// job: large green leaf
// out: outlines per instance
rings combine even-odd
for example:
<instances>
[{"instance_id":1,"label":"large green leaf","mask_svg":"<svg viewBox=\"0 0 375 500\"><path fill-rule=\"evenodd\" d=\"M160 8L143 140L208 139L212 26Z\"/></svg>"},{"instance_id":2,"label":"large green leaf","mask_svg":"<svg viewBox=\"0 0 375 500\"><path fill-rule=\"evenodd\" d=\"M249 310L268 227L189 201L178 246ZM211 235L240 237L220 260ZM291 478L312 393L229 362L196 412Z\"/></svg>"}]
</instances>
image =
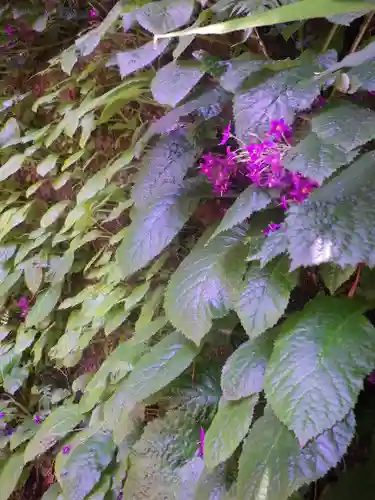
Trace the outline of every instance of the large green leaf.
<instances>
[{"instance_id":1,"label":"large green leaf","mask_svg":"<svg viewBox=\"0 0 375 500\"><path fill-rule=\"evenodd\" d=\"M59 453L55 462L55 475L62 488L64 496L72 500L83 500L99 481L104 470L112 460L114 454L115 448L111 435L111 433L103 431L95 432L79 433L69 444L70 450L68 454Z\"/></svg>"},{"instance_id":2,"label":"large green leaf","mask_svg":"<svg viewBox=\"0 0 375 500\"><path fill-rule=\"evenodd\" d=\"M178 469L187 460L193 457L198 447L200 428L199 422L190 414L185 411L178 411L174 410L167 413L165 417L156 419L147 425L141 439L135 444L133 453L130 457L130 468L124 489L124 498L135 500L147 499L152 500L170 499L175 498L174 491L175 486L178 481Z\"/></svg>"},{"instance_id":3,"label":"large green leaf","mask_svg":"<svg viewBox=\"0 0 375 500\"><path fill-rule=\"evenodd\" d=\"M342 102L328 108L312 119L312 129L322 141L326 143L342 149L345 153L347 153L371 140L375 137L375 113L371 110L357 106L348 102L342 103Z\"/></svg>"},{"instance_id":4,"label":"large green leaf","mask_svg":"<svg viewBox=\"0 0 375 500\"><path fill-rule=\"evenodd\" d=\"M220 233L229 229L241 223L255 212L264 209L270 204L272 200L268 193L264 190L260 189L255 185L251 185L244 191L240 195L229 209L212 236L211 239Z\"/></svg>"},{"instance_id":5,"label":"large green leaf","mask_svg":"<svg viewBox=\"0 0 375 500\"><path fill-rule=\"evenodd\" d=\"M202 237L186 259L182 262L171 278L167 288L164 307L168 318L174 326L180 330L189 338L199 345L203 337L211 328L213 319L224 315L228 312L231 302L232 285L228 270L228 263L226 257L229 251L239 243L244 235L243 229L238 227L230 231L221 234L205 246L207 239L207 234ZM241 261L239 261L237 268L241 270ZM234 265L234 258L230 263Z\"/></svg>"},{"instance_id":6,"label":"large green leaf","mask_svg":"<svg viewBox=\"0 0 375 500\"><path fill-rule=\"evenodd\" d=\"M331 297L318 297L306 305L303 310L289 317L282 326L281 333L275 342L274 349L266 370L265 390L268 401L276 415L289 429L293 430L302 445L332 426L344 417L355 404L359 393L363 386L363 378L372 370L375 363L375 329L362 314L363 307L354 300Z\"/></svg>"},{"instance_id":7,"label":"large green leaf","mask_svg":"<svg viewBox=\"0 0 375 500\"><path fill-rule=\"evenodd\" d=\"M322 65L319 61L300 59L300 65L272 75L264 81L251 89L235 95L233 108L236 128L236 136L245 143L251 142L254 133L263 134L268 131L272 120L284 119L289 124L293 123L296 112L310 108L314 100L321 93L321 83L313 79L314 73L320 69Z\"/></svg>"},{"instance_id":8,"label":"large green leaf","mask_svg":"<svg viewBox=\"0 0 375 500\"><path fill-rule=\"evenodd\" d=\"M160 0L162 1L148 3L136 12L136 19L141 26L152 33L164 33L180 27L188 23L193 12L194 6L194 2L191 0Z\"/></svg>"},{"instance_id":9,"label":"large green leaf","mask_svg":"<svg viewBox=\"0 0 375 500\"><path fill-rule=\"evenodd\" d=\"M183 179L189 168L193 166L197 158L200 151L189 141L185 134L177 131L158 141L156 145L147 155L144 160L141 168L136 177L132 192L132 198L139 209L151 204L164 196L177 194L181 190Z\"/></svg>"},{"instance_id":10,"label":"large green leaf","mask_svg":"<svg viewBox=\"0 0 375 500\"><path fill-rule=\"evenodd\" d=\"M172 195L157 199L153 204L145 208L134 211L132 222L127 229L125 236L117 252L117 260L122 274L124 278L144 267L168 245L182 228L187 221L194 210L197 202L184 196Z\"/></svg>"},{"instance_id":11,"label":"large green leaf","mask_svg":"<svg viewBox=\"0 0 375 500\"><path fill-rule=\"evenodd\" d=\"M26 154L15 154L5 163L0 167L0 181L3 181L15 173L21 168L23 163L26 158Z\"/></svg>"},{"instance_id":12,"label":"large green leaf","mask_svg":"<svg viewBox=\"0 0 375 500\"><path fill-rule=\"evenodd\" d=\"M129 376L122 382L117 391L108 401L105 406L105 418L106 422L115 424L120 411L128 412L132 410L136 404L155 393L170 383L188 367L194 359L198 353L198 349L179 332L173 332L158 343L136 363L133 370Z\"/></svg>"},{"instance_id":13,"label":"large green leaf","mask_svg":"<svg viewBox=\"0 0 375 500\"><path fill-rule=\"evenodd\" d=\"M291 265L292 269L302 266L315 265L325 262L334 262L343 268L347 266L354 266L363 261L371 266L375 265L375 227L373 223L375 212L373 201L373 195L375 184L375 179L373 175L374 151L364 155L352 165L315 192L305 203L291 206L286 219L286 229L275 232L275 238L279 234L286 238L286 246L291 258ZM271 246L275 250L281 246L277 241Z\"/></svg>"},{"instance_id":14,"label":"large green leaf","mask_svg":"<svg viewBox=\"0 0 375 500\"><path fill-rule=\"evenodd\" d=\"M6 460L5 464L2 464L2 467L0 471L0 482L1 486L0 491L0 500L8 500L12 493L16 488L21 476L23 470L25 465L23 454L23 450L18 452L13 452L11 456Z\"/></svg>"},{"instance_id":15,"label":"large green leaf","mask_svg":"<svg viewBox=\"0 0 375 500\"><path fill-rule=\"evenodd\" d=\"M284 159L284 166L289 170L302 173L305 176L320 183L330 176L341 167L351 161L356 153L347 153L340 148L324 142L313 132L312 132L289 151L287 155Z\"/></svg>"},{"instance_id":16,"label":"large green leaf","mask_svg":"<svg viewBox=\"0 0 375 500\"><path fill-rule=\"evenodd\" d=\"M116 56L116 62L119 67L121 77L123 78L138 70L139 70L150 64L165 51L169 43L168 41L163 41L156 44L150 42L136 49L117 53Z\"/></svg>"},{"instance_id":17,"label":"large green leaf","mask_svg":"<svg viewBox=\"0 0 375 500\"><path fill-rule=\"evenodd\" d=\"M47 290L38 296L36 301L27 315L26 320L26 326L29 327L34 326L38 324L44 320L53 310L57 303L60 297L62 289L62 284L60 283L52 286Z\"/></svg>"},{"instance_id":18,"label":"large green leaf","mask_svg":"<svg viewBox=\"0 0 375 500\"><path fill-rule=\"evenodd\" d=\"M40 426L40 428L36 434L28 444L24 454L25 463L32 461L36 457L51 448L58 441L75 428L79 424L83 417L78 405L66 404L55 409Z\"/></svg>"},{"instance_id":19,"label":"large green leaf","mask_svg":"<svg viewBox=\"0 0 375 500\"><path fill-rule=\"evenodd\" d=\"M253 54L245 53L238 57L232 59L225 64L226 70L220 78L220 84L226 91L234 93L240 89L243 83L251 74L261 70L265 63L263 59Z\"/></svg>"},{"instance_id":20,"label":"large green leaf","mask_svg":"<svg viewBox=\"0 0 375 500\"><path fill-rule=\"evenodd\" d=\"M266 330L276 324L283 314L288 304L291 292L295 286L297 281L297 277L294 273L289 273L289 262L287 258L283 257L270 262L267 266L263 268L257 263L253 263L236 293L234 303L234 307L248 336L253 339L258 336Z\"/></svg>"},{"instance_id":21,"label":"large green leaf","mask_svg":"<svg viewBox=\"0 0 375 500\"><path fill-rule=\"evenodd\" d=\"M161 104L174 107L187 95L203 76L203 72L199 68L179 66L176 62L172 61L172 62L164 66L158 71L151 84L151 89L154 99Z\"/></svg>"},{"instance_id":22,"label":"large green leaf","mask_svg":"<svg viewBox=\"0 0 375 500\"><path fill-rule=\"evenodd\" d=\"M373 5L369 2L354 0L316 0L312 3L311 0L301 0L301 1L263 12L219 23L212 24L207 26L195 28L190 28L180 31L168 33L167 35L159 35L155 38L196 35L217 34L223 34L241 30L245 30L262 26L284 23L313 18L317 18L330 16L363 10L364 11L373 10Z\"/></svg>"},{"instance_id":23,"label":"large green leaf","mask_svg":"<svg viewBox=\"0 0 375 500\"><path fill-rule=\"evenodd\" d=\"M332 429L327 430L302 449L294 435L278 420L268 407L263 417L257 420L251 430L245 442L239 462L239 469L237 487L237 498L249 500L287 500L291 494L303 485L323 476L340 461L352 438L355 426L354 416L351 412L345 419L335 424Z\"/></svg>"},{"instance_id":24,"label":"large green leaf","mask_svg":"<svg viewBox=\"0 0 375 500\"><path fill-rule=\"evenodd\" d=\"M227 401L223 399L220 401L219 408L205 436L204 447L204 459L207 466L211 469L230 458L248 432L252 421L255 406L258 400L258 396L254 395L237 401Z\"/></svg>"},{"instance_id":25,"label":"large green leaf","mask_svg":"<svg viewBox=\"0 0 375 500\"><path fill-rule=\"evenodd\" d=\"M237 400L259 392L263 389L265 372L270 356L272 352L274 339L280 330L278 328L270 331L259 337L244 343L228 358L222 370L221 385L224 397L228 400Z\"/></svg>"}]
</instances>

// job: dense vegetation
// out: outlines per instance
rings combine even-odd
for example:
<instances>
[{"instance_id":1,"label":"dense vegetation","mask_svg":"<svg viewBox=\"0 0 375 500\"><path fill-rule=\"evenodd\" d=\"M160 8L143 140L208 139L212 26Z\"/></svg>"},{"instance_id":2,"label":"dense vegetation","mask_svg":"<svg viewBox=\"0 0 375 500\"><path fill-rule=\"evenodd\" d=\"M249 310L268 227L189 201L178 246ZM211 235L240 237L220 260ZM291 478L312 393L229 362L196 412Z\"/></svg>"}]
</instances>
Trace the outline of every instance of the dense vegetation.
<instances>
[{"instance_id":1,"label":"dense vegetation","mask_svg":"<svg viewBox=\"0 0 375 500\"><path fill-rule=\"evenodd\" d=\"M375 2L355 0L129 0L90 2L11 2L0 9L0 310L0 498L59 500L222 500L336 500L374 498L373 466L375 335L375 204L375 42L373 38Z\"/></svg>"}]
</instances>

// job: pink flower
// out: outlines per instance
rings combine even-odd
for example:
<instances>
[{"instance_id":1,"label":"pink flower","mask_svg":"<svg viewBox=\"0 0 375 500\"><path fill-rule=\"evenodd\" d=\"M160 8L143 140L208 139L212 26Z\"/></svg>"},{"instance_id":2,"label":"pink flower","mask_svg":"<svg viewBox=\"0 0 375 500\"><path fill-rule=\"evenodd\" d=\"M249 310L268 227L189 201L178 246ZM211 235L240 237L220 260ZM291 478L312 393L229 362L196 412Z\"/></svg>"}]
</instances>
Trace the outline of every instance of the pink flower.
<instances>
[{"instance_id":1,"label":"pink flower","mask_svg":"<svg viewBox=\"0 0 375 500\"><path fill-rule=\"evenodd\" d=\"M202 426L200 429L200 437L199 448L199 452L198 454L202 459L204 455L204 448L205 432Z\"/></svg>"},{"instance_id":2,"label":"pink flower","mask_svg":"<svg viewBox=\"0 0 375 500\"><path fill-rule=\"evenodd\" d=\"M27 297L25 296L21 296L17 303L18 306L21 311L21 315L24 319L26 317L29 311L29 301Z\"/></svg>"},{"instance_id":3,"label":"pink flower","mask_svg":"<svg viewBox=\"0 0 375 500\"><path fill-rule=\"evenodd\" d=\"M271 121L271 126L269 131L268 134L269 135L275 138L275 140L279 141L283 138L287 138L291 136L292 135L292 131L288 124L285 123L284 119L280 119L282 120L275 120Z\"/></svg>"},{"instance_id":4,"label":"pink flower","mask_svg":"<svg viewBox=\"0 0 375 500\"><path fill-rule=\"evenodd\" d=\"M219 145L225 145L231 137L231 122L229 122L227 126L224 130L221 142L220 141Z\"/></svg>"},{"instance_id":5,"label":"pink flower","mask_svg":"<svg viewBox=\"0 0 375 500\"><path fill-rule=\"evenodd\" d=\"M0 411L0 419L3 419L5 416L5 412L4 411Z\"/></svg>"},{"instance_id":6,"label":"pink flower","mask_svg":"<svg viewBox=\"0 0 375 500\"><path fill-rule=\"evenodd\" d=\"M92 8L91 10L90 8L89 14L91 18L96 18L98 15L98 11L97 13L96 9Z\"/></svg>"},{"instance_id":7,"label":"pink flower","mask_svg":"<svg viewBox=\"0 0 375 500\"><path fill-rule=\"evenodd\" d=\"M12 36L15 30L8 24L5 29L6 33L7 31L8 36Z\"/></svg>"},{"instance_id":8,"label":"pink flower","mask_svg":"<svg viewBox=\"0 0 375 500\"><path fill-rule=\"evenodd\" d=\"M65 455L69 454L69 453L71 449L72 448L68 445L64 446L62 450L62 454Z\"/></svg>"}]
</instances>

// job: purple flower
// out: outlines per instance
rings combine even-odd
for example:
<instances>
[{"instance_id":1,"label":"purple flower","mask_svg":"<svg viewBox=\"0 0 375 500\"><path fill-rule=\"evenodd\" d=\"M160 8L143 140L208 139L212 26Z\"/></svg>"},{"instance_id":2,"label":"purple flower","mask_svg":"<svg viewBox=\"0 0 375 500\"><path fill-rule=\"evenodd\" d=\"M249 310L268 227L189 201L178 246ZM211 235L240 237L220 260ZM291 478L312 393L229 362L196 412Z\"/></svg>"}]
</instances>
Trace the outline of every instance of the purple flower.
<instances>
[{"instance_id":1,"label":"purple flower","mask_svg":"<svg viewBox=\"0 0 375 500\"><path fill-rule=\"evenodd\" d=\"M38 425L40 425L42 423L42 419L41 416L37 415L34 418L35 423Z\"/></svg>"},{"instance_id":2,"label":"purple flower","mask_svg":"<svg viewBox=\"0 0 375 500\"><path fill-rule=\"evenodd\" d=\"M219 145L224 145L227 143L231 136L231 122L229 122L227 126L224 130L221 142L220 141Z\"/></svg>"},{"instance_id":3,"label":"purple flower","mask_svg":"<svg viewBox=\"0 0 375 500\"><path fill-rule=\"evenodd\" d=\"M286 196L284 195L280 197L280 205L283 209L284 211L288 210L288 201Z\"/></svg>"},{"instance_id":4,"label":"purple flower","mask_svg":"<svg viewBox=\"0 0 375 500\"><path fill-rule=\"evenodd\" d=\"M8 24L5 29L6 33L7 31L8 36L12 36L14 32L14 29Z\"/></svg>"},{"instance_id":5,"label":"purple flower","mask_svg":"<svg viewBox=\"0 0 375 500\"><path fill-rule=\"evenodd\" d=\"M271 121L271 126L269 131L268 134L269 135L275 138L275 140L279 141L283 138L288 138L292 135L292 131L289 125L285 123L284 119L280 119L282 120L275 120Z\"/></svg>"},{"instance_id":6,"label":"purple flower","mask_svg":"<svg viewBox=\"0 0 375 500\"><path fill-rule=\"evenodd\" d=\"M276 231L280 229L281 228L281 224L272 223L268 225L268 226L264 231L264 235L267 236L271 233Z\"/></svg>"},{"instance_id":7,"label":"purple flower","mask_svg":"<svg viewBox=\"0 0 375 500\"><path fill-rule=\"evenodd\" d=\"M69 445L67 445L63 447L62 452L63 455L67 455L70 452L71 448Z\"/></svg>"},{"instance_id":8,"label":"purple flower","mask_svg":"<svg viewBox=\"0 0 375 500\"><path fill-rule=\"evenodd\" d=\"M91 18L96 18L98 15L98 11L97 13L96 9L92 8L91 10L90 8L89 14Z\"/></svg>"},{"instance_id":9,"label":"purple flower","mask_svg":"<svg viewBox=\"0 0 375 500\"><path fill-rule=\"evenodd\" d=\"M205 432L202 426L200 429L200 437L199 448L199 452L198 454L202 459L204 455L204 448Z\"/></svg>"},{"instance_id":10,"label":"purple flower","mask_svg":"<svg viewBox=\"0 0 375 500\"><path fill-rule=\"evenodd\" d=\"M0 411L0 419L6 418L5 417L5 412L4 411Z\"/></svg>"},{"instance_id":11,"label":"purple flower","mask_svg":"<svg viewBox=\"0 0 375 500\"><path fill-rule=\"evenodd\" d=\"M29 311L29 301L27 297L25 296L21 296L17 303L17 304L21 311L21 315L23 318L26 317Z\"/></svg>"}]
</instances>

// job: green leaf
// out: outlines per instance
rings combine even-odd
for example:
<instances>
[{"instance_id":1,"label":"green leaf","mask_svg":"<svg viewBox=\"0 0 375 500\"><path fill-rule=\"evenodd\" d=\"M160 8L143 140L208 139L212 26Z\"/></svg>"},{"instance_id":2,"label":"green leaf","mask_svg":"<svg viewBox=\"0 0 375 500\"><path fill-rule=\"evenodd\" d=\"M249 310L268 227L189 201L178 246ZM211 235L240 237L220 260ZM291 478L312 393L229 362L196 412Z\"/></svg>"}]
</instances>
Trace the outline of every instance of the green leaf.
<instances>
[{"instance_id":1,"label":"green leaf","mask_svg":"<svg viewBox=\"0 0 375 500\"><path fill-rule=\"evenodd\" d=\"M255 212L264 209L271 203L272 199L267 192L253 185L251 185L237 197L233 204L226 213L218 227L210 239L211 240L220 233L229 229L230 229L239 224L249 217Z\"/></svg>"},{"instance_id":2,"label":"green leaf","mask_svg":"<svg viewBox=\"0 0 375 500\"><path fill-rule=\"evenodd\" d=\"M117 52L115 58L116 58L116 62L119 67L121 77L124 78L132 73L141 69L149 65L157 58L163 54L169 45L169 41L163 41L156 44L154 42L150 42L136 49L122 52Z\"/></svg>"},{"instance_id":3,"label":"green leaf","mask_svg":"<svg viewBox=\"0 0 375 500\"><path fill-rule=\"evenodd\" d=\"M167 32L180 27L188 23L192 15L194 8L194 2L190 0L161 0L160 2L154 3L152 2L148 3L140 9L136 11L136 19L141 26L152 33L167 33Z\"/></svg>"},{"instance_id":4,"label":"green leaf","mask_svg":"<svg viewBox=\"0 0 375 500\"><path fill-rule=\"evenodd\" d=\"M17 334L15 348L15 352L20 354L25 350L32 345L33 342L37 334L38 333L36 329L31 329L25 328L25 325L21 323L17 331Z\"/></svg>"},{"instance_id":5,"label":"green leaf","mask_svg":"<svg viewBox=\"0 0 375 500\"><path fill-rule=\"evenodd\" d=\"M10 274L4 279L0 285L0 297L1 297L5 296L12 287L17 283L19 279L22 275L22 271L20 270L16 270L16 271Z\"/></svg>"},{"instance_id":6,"label":"green leaf","mask_svg":"<svg viewBox=\"0 0 375 500\"><path fill-rule=\"evenodd\" d=\"M50 287L49 289L38 296L36 301L27 315L25 324L28 328L38 324L44 320L53 310L57 303L60 297L62 289L61 283Z\"/></svg>"},{"instance_id":7,"label":"green leaf","mask_svg":"<svg viewBox=\"0 0 375 500\"><path fill-rule=\"evenodd\" d=\"M374 126L375 128L375 114L372 110L360 107L348 102L342 102L337 105L328 108L312 119L312 129L323 142L340 148L346 153L366 143L375 137Z\"/></svg>"},{"instance_id":8,"label":"green leaf","mask_svg":"<svg viewBox=\"0 0 375 500\"><path fill-rule=\"evenodd\" d=\"M289 261L284 256L280 259L274 260L262 269L258 263L252 264L249 270L237 292L234 301L234 308L238 315L247 334L251 338L255 338L269 328L275 325L282 316L289 302L291 292L297 283L296 274L289 274Z\"/></svg>"},{"instance_id":9,"label":"green leaf","mask_svg":"<svg viewBox=\"0 0 375 500\"><path fill-rule=\"evenodd\" d=\"M161 198L148 207L134 212L131 225L127 229L125 236L117 251L117 261L122 273L123 278L127 277L145 266L165 248L169 244L182 228L187 221L194 210L196 203L195 201L183 196L175 195Z\"/></svg>"},{"instance_id":10,"label":"green leaf","mask_svg":"<svg viewBox=\"0 0 375 500\"><path fill-rule=\"evenodd\" d=\"M4 375L2 384L5 390L9 393L13 395L21 388L23 384L27 379L29 375L29 368L25 367L14 366L9 374Z\"/></svg>"},{"instance_id":11,"label":"green leaf","mask_svg":"<svg viewBox=\"0 0 375 500\"><path fill-rule=\"evenodd\" d=\"M43 272L41 267L31 260L25 264L24 271L24 277L27 288L31 291L34 296L39 289L43 279Z\"/></svg>"},{"instance_id":12,"label":"green leaf","mask_svg":"<svg viewBox=\"0 0 375 500\"><path fill-rule=\"evenodd\" d=\"M20 131L18 123L16 119L14 118L9 118L1 129L0 132L0 147L5 147L8 142L14 139L18 139L20 136Z\"/></svg>"},{"instance_id":13,"label":"green leaf","mask_svg":"<svg viewBox=\"0 0 375 500\"><path fill-rule=\"evenodd\" d=\"M161 104L174 107L187 95L203 76L204 73L198 68L180 66L174 61L173 61L159 69L151 84L151 89L154 99Z\"/></svg>"},{"instance_id":14,"label":"green leaf","mask_svg":"<svg viewBox=\"0 0 375 500\"><path fill-rule=\"evenodd\" d=\"M265 390L268 401L276 415L289 429L293 430L302 445L332 426L344 417L355 404L359 393L363 385L363 378L372 370L375 363L375 341L374 328L362 314L362 308L354 300L332 297L318 297L307 304L302 311L289 317L282 326L281 333L275 342L274 348L266 372ZM280 377L280 372L288 375Z\"/></svg>"},{"instance_id":15,"label":"green leaf","mask_svg":"<svg viewBox=\"0 0 375 500\"><path fill-rule=\"evenodd\" d=\"M337 290L353 275L356 269L355 266L348 266L342 269L342 268L334 264L330 263L326 263L321 265L319 272L323 279L324 283L333 296Z\"/></svg>"},{"instance_id":16,"label":"green leaf","mask_svg":"<svg viewBox=\"0 0 375 500\"><path fill-rule=\"evenodd\" d=\"M8 500L12 493L16 488L19 481L24 468L24 461L23 452L15 452L7 459L5 463L2 467L0 471L0 481L1 485L0 494L0 500Z\"/></svg>"},{"instance_id":17,"label":"green leaf","mask_svg":"<svg viewBox=\"0 0 375 500\"><path fill-rule=\"evenodd\" d=\"M262 59L258 58L253 54L245 53L238 57L232 59L226 63L226 71L220 78L220 85L229 92L234 93L240 89L243 83L251 74L261 70L265 63Z\"/></svg>"},{"instance_id":18,"label":"green leaf","mask_svg":"<svg viewBox=\"0 0 375 500\"><path fill-rule=\"evenodd\" d=\"M284 164L287 169L296 172L300 172L305 176L320 183L333 174L337 170L344 165L348 164L354 157L357 152L347 153L341 149L331 144L327 144L320 139L316 134L312 132L289 151L287 155L284 159Z\"/></svg>"},{"instance_id":19,"label":"green leaf","mask_svg":"<svg viewBox=\"0 0 375 500\"><path fill-rule=\"evenodd\" d=\"M187 368L192 362L198 353L198 349L179 332L173 332L158 343L138 361L128 378L123 381L117 391L108 401L105 406L105 421L110 425L114 425L118 418L119 412L129 413L137 403L142 401L146 398L155 393L171 382Z\"/></svg>"},{"instance_id":20,"label":"green leaf","mask_svg":"<svg viewBox=\"0 0 375 500\"><path fill-rule=\"evenodd\" d=\"M371 152L361 156L361 158L322 187L314 192L310 198L300 205L294 205L289 208L286 220L286 229L275 232L275 236L279 233L285 237L287 249L291 259L291 269L301 266L317 265L325 262L333 262L341 267L354 266L362 262L367 263L371 266L375 266L375 229L373 222L375 211L373 200L374 184L373 169L375 154ZM280 247L279 242L274 242L272 248Z\"/></svg>"},{"instance_id":21,"label":"green leaf","mask_svg":"<svg viewBox=\"0 0 375 500\"><path fill-rule=\"evenodd\" d=\"M218 410L205 436L204 447L204 460L206 465L211 469L230 458L248 432L252 421L255 406L259 397L255 395L238 401L231 402L229 401L221 400Z\"/></svg>"},{"instance_id":22,"label":"green leaf","mask_svg":"<svg viewBox=\"0 0 375 500\"><path fill-rule=\"evenodd\" d=\"M77 47L73 46L61 52L61 68L63 72L69 75L70 75L73 68L78 59L77 55L76 48Z\"/></svg>"},{"instance_id":23,"label":"green leaf","mask_svg":"<svg viewBox=\"0 0 375 500\"><path fill-rule=\"evenodd\" d=\"M224 316L230 309L232 285L227 268L226 256L231 249L240 243L244 233L243 229L238 227L219 235L212 241L206 245L207 235L203 236L187 257L180 265L171 278L167 288L164 307L168 318L175 327L180 330L190 339L199 345L203 337L211 328L213 319Z\"/></svg>"},{"instance_id":24,"label":"green leaf","mask_svg":"<svg viewBox=\"0 0 375 500\"><path fill-rule=\"evenodd\" d=\"M21 168L23 163L27 156L23 154L15 154L4 164L0 167L0 182L5 180L9 177L15 173Z\"/></svg>"},{"instance_id":25,"label":"green leaf","mask_svg":"<svg viewBox=\"0 0 375 500\"><path fill-rule=\"evenodd\" d=\"M50 154L40 163L38 164L37 169L37 173L43 177L52 170L53 170L57 162L58 158L59 157L55 154Z\"/></svg>"},{"instance_id":26,"label":"green leaf","mask_svg":"<svg viewBox=\"0 0 375 500\"><path fill-rule=\"evenodd\" d=\"M254 132L262 135L268 131L271 121L283 118L285 122L291 124L294 120L296 112L309 109L315 99L321 93L321 83L313 80L314 73L321 68L322 62L312 59L308 61L302 59L299 66L284 70L268 78L263 82L247 91L235 95L233 112L235 117L236 135L240 140L246 143L252 142Z\"/></svg>"},{"instance_id":27,"label":"green leaf","mask_svg":"<svg viewBox=\"0 0 375 500\"><path fill-rule=\"evenodd\" d=\"M99 171L91 177L88 180L77 194L77 204L81 204L90 199L94 197L98 192L102 191L105 187L107 182L106 175L106 170L103 169Z\"/></svg>"},{"instance_id":28,"label":"green leaf","mask_svg":"<svg viewBox=\"0 0 375 500\"><path fill-rule=\"evenodd\" d=\"M23 423L18 426L15 432L11 435L10 440L10 447L11 451L13 451L22 444L30 439L34 436L38 429L38 425L33 419L29 417L24 419ZM22 456L23 458L23 451Z\"/></svg>"},{"instance_id":29,"label":"green leaf","mask_svg":"<svg viewBox=\"0 0 375 500\"><path fill-rule=\"evenodd\" d=\"M178 194L182 187L183 179L189 168L193 166L200 152L188 139L185 134L178 131L171 134L165 138L161 139L145 158L144 163L136 177L132 192L132 198L136 206L140 208L153 203L163 196Z\"/></svg>"},{"instance_id":30,"label":"green leaf","mask_svg":"<svg viewBox=\"0 0 375 500\"><path fill-rule=\"evenodd\" d=\"M40 426L39 430L28 444L25 451L24 456L25 463L29 462L55 445L55 443L63 438L77 426L83 418L78 405L66 404L53 410L51 414L47 418Z\"/></svg>"},{"instance_id":31,"label":"green leaf","mask_svg":"<svg viewBox=\"0 0 375 500\"><path fill-rule=\"evenodd\" d=\"M325 17L357 11L365 11L373 9L373 5L368 2L357 0L349 0L345 1L337 0L316 0L312 3L311 0L302 0L294 3L269 10L264 12L252 14L253 15L237 18L232 20L192 29L190 28L180 31L168 33L167 35L158 35L154 38L167 38L177 36L202 35L213 34L222 34L264 26L268 26L276 24L291 22L313 18Z\"/></svg>"},{"instance_id":32,"label":"green leaf","mask_svg":"<svg viewBox=\"0 0 375 500\"><path fill-rule=\"evenodd\" d=\"M63 201L58 202L47 210L47 211L43 216L40 221L40 225L42 228L46 228L51 225L60 217L61 217L64 212L66 208L70 203L71 202L67 200L63 200Z\"/></svg>"},{"instance_id":33,"label":"green leaf","mask_svg":"<svg viewBox=\"0 0 375 500\"><path fill-rule=\"evenodd\" d=\"M232 355L227 360L223 368L221 378L221 385L223 392L223 396L228 400L237 400L257 393L263 390L265 371L272 352L274 340L279 332L278 327L257 338L246 342L236 349Z\"/></svg>"},{"instance_id":34,"label":"green leaf","mask_svg":"<svg viewBox=\"0 0 375 500\"><path fill-rule=\"evenodd\" d=\"M332 429L327 430L302 449L294 435L277 419L270 409L266 408L264 416L258 419L253 426L245 442L239 462L239 470L237 484L237 498L243 498L249 500L287 500L292 493L305 484L323 477L331 468L336 466L341 459L351 441L355 426L354 416L351 412L345 419L335 424Z\"/></svg>"},{"instance_id":35,"label":"green leaf","mask_svg":"<svg viewBox=\"0 0 375 500\"><path fill-rule=\"evenodd\" d=\"M96 126L95 116L94 113L87 113L81 120L80 125L82 129L81 137L79 143L80 148L84 148L92 133Z\"/></svg>"},{"instance_id":36,"label":"green leaf","mask_svg":"<svg viewBox=\"0 0 375 500\"><path fill-rule=\"evenodd\" d=\"M111 378L115 377L118 382L129 373L137 362L145 352L145 346L140 343L137 345L127 342L119 345L106 359L102 364L99 369L88 383L83 396L80 402L80 407L83 412L91 410L95 404L99 402Z\"/></svg>"},{"instance_id":37,"label":"green leaf","mask_svg":"<svg viewBox=\"0 0 375 500\"><path fill-rule=\"evenodd\" d=\"M94 433L90 431L87 433L83 432L78 434L73 440L69 442L70 452L65 455L60 451L55 462L55 475L61 486L64 495L71 500L83 500L100 480L102 473L112 460L115 451L115 447L110 433L101 431Z\"/></svg>"},{"instance_id":38,"label":"green leaf","mask_svg":"<svg viewBox=\"0 0 375 500\"><path fill-rule=\"evenodd\" d=\"M61 488L57 482L54 482L48 489L44 494L41 500L64 500L62 496Z\"/></svg>"}]
</instances>

